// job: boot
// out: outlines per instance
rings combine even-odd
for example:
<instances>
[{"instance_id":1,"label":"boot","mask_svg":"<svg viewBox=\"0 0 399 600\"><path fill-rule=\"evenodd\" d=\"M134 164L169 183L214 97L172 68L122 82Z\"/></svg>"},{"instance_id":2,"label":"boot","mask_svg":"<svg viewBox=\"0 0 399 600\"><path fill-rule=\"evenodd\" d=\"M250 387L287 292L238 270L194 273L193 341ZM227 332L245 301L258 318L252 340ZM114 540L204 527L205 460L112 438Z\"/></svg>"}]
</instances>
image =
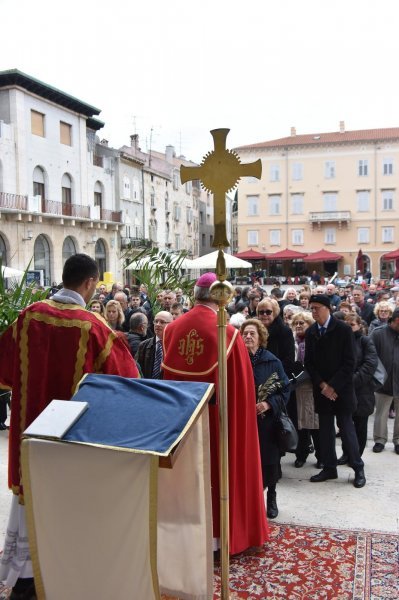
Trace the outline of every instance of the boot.
<instances>
[{"instance_id":1,"label":"boot","mask_svg":"<svg viewBox=\"0 0 399 600\"><path fill-rule=\"evenodd\" d=\"M267 491L267 516L269 519L273 519L277 517L278 515L278 508L276 498L276 486L274 485L275 486L270 486Z\"/></svg>"}]
</instances>

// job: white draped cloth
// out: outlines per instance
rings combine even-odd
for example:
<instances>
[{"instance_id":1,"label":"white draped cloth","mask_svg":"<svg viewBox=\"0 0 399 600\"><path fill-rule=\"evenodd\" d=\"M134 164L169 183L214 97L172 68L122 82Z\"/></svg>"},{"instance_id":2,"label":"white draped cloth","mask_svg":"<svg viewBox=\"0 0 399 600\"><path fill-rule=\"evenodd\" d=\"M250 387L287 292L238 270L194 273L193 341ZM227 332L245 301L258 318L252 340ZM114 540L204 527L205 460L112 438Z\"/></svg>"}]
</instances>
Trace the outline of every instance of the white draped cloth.
<instances>
[{"instance_id":1,"label":"white draped cloth","mask_svg":"<svg viewBox=\"0 0 399 600\"><path fill-rule=\"evenodd\" d=\"M10 587L14 586L18 578L29 578L33 577L33 571L29 548L25 512L25 507L19 503L19 499L17 495L13 495L4 545L3 552L0 558L0 581L3 581L6 586Z\"/></svg>"}]
</instances>

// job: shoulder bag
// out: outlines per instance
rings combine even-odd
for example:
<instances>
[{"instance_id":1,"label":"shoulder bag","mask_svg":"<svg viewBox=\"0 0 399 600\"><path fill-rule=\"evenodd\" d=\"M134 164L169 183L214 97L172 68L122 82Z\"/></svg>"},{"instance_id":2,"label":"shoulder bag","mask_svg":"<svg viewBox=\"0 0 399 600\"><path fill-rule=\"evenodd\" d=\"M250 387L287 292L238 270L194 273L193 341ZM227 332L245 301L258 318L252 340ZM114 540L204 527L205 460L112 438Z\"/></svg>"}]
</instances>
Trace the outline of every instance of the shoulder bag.
<instances>
[{"instance_id":1,"label":"shoulder bag","mask_svg":"<svg viewBox=\"0 0 399 600\"><path fill-rule=\"evenodd\" d=\"M279 402L279 413L275 418L275 431L277 444L281 452L293 452L296 450L298 443L298 434L293 423L287 413L285 405L283 400L280 395Z\"/></svg>"}]
</instances>

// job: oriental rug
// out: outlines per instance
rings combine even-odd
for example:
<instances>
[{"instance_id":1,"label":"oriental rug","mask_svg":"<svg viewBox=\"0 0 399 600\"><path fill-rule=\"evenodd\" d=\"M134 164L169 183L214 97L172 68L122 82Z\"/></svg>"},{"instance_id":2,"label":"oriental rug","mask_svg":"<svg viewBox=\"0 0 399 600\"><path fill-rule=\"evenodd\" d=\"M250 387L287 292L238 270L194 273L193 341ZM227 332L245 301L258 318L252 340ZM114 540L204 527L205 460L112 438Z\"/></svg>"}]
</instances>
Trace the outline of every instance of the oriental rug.
<instances>
[{"instance_id":1,"label":"oriental rug","mask_svg":"<svg viewBox=\"0 0 399 600\"><path fill-rule=\"evenodd\" d=\"M260 549L247 552L230 558L230 600L264 600L268 598L284 600L397 600L399 596L399 535L367 531L356 531L272 523L270 527L270 540ZM220 600L220 567L215 566L215 589L214 600ZM10 592L0 585L0 600L6 600ZM171 596L162 596L163 600L172 600ZM133 591L131 600L135 600Z\"/></svg>"},{"instance_id":2,"label":"oriental rug","mask_svg":"<svg viewBox=\"0 0 399 600\"><path fill-rule=\"evenodd\" d=\"M250 551L230 558L230 600L262 600L266 599L297 600L397 600L399 596L399 535L366 531L354 531L270 523L270 540L258 551ZM215 567L215 588L214 600L220 599L220 567ZM168 596L163 596L163 600L171 600Z\"/></svg>"}]
</instances>

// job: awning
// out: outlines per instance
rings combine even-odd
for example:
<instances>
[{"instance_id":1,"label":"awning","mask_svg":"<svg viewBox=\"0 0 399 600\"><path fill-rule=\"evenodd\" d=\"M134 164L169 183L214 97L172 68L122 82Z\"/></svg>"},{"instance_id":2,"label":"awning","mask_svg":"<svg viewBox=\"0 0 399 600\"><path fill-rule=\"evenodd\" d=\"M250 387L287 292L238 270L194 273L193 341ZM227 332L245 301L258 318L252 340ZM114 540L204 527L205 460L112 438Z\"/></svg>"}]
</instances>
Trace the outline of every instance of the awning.
<instances>
[{"instance_id":1,"label":"awning","mask_svg":"<svg viewBox=\"0 0 399 600\"><path fill-rule=\"evenodd\" d=\"M266 255L266 259L269 260L279 261L290 260L301 259L306 258L307 254L286 248L285 250L279 251L275 253L269 254Z\"/></svg>"},{"instance_id":2,"label":"awning","mask_svg":"<svg viewBox=\"0 0 399 600\"><path fill-rule=\"evenodd\" d=\"M247 250L239 253L234 254L235 257L244 260L251 261L264 260L266 259L266 255L265 253L261 253L251 248Z\"/></svg>"},{"instance_id":3,"label":"awning","mask_svg":"<svg viewBox=\"0 0 399 600\"><path fill-rule=\"evenodd\" d=\"M304 262L315 262L313 263L322 262L332 262L342 260L343 256L337 253L332 252L327 250L322 249L316 252L308 254L306 258L304 258Z\"/></svg>"},{"instance_id":4,"label":"awning","mask_svg":"<svg viewBox=\"0 0 399 600\"><path fill-rule=\"evenodd\" d=\"M390 252L383 255L383 260L397 260L395 259L399 258L399 248L396 250L394 250Z\"/></svg>"}]
</instances>

